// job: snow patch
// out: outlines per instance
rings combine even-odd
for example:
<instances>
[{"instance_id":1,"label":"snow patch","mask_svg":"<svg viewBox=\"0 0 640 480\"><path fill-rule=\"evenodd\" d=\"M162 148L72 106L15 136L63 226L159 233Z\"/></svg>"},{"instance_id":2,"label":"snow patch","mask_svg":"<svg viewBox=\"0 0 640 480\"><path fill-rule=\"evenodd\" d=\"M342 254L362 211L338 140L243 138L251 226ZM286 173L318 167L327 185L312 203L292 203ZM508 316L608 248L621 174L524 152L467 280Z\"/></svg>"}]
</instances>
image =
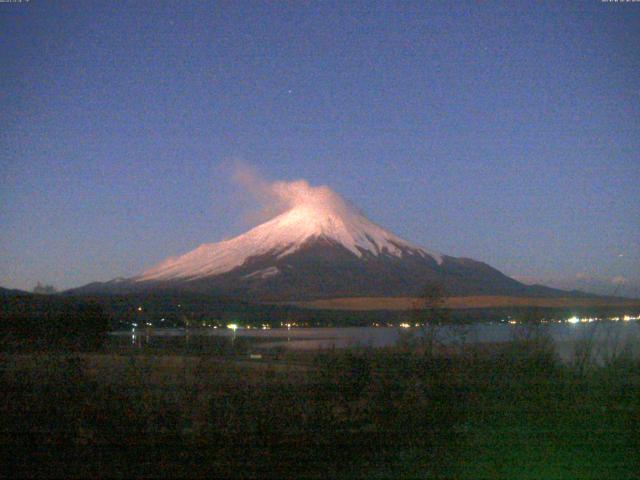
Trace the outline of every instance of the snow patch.
<instances>
[{"instance_id":1,"label":"snow patch","mask_svg":"<svg viewBox=\"0 0 640 480\"><path fill-rule=\"evenodd\" d=\"M280 270L276 267L272 266L264 269L258 270L242 277L246 279L257 278L262 278L262 279L271 277L276 275L280 273Z\"/></svg>"}]
</instances>

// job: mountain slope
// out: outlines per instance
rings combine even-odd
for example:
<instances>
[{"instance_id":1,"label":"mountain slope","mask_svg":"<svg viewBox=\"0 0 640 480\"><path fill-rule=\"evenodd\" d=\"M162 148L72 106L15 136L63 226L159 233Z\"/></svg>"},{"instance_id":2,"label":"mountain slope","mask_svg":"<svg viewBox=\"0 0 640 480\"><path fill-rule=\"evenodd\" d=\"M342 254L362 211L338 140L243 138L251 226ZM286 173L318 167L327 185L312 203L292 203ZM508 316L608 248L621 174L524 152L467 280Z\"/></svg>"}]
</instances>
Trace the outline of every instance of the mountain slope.
<instances>
[{"instance_id":1,"label":"mountain slope","mask_svg":"<svg viewBox=\"0 0 640 480\"><path fill-rule=\"evenodd\" d=\"M291 300L359 296L418 296L427 284L442 283L449 294L462 295L499 293L513 295L534 294L532 289L506 276L485 264L466 259L443 256L440 263L428 256L411 250L403 250L399 256L387 254L375 255L365 251L360 258L341 245L325 237L311 239L292 254L279 258L272 253L253 257L236 269L213 277L200 278L181 283L182 287L198 291L213 290L231 295L263 300Z\"/></svg>"},{"instance_id":2,"label":"mountain slope","mask_svg":"<svg viewBox=\"0 0 640 480\"><path fill-rule=\"evenodd\" d=\"M441 283L450 295L505 295L552 296L567 295L563 291L537 286L524 285L484 263L464 258L457 258L428 251L400 238L371 221L327 187L311 187L304 181L281 185L286 189L287 207L283 213L237 237L216 243L205 244L181 256L169 258L132 279L116 280L102 284L91 284L79 289L78 293L122 292L152 290L177 290L220 294L261 301L294 300L362 296L418 296L427 284Z\"/></svg>"}]
</instances>

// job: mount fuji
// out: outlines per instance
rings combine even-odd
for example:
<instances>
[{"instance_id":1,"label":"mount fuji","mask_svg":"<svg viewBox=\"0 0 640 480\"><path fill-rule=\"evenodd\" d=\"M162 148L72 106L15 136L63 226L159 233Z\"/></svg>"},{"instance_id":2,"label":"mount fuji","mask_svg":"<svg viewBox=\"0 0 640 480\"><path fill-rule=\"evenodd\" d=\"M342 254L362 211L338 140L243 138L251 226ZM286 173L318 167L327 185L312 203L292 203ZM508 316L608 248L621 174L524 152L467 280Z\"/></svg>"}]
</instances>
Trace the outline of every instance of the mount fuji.
<instances>
[{"instance_id":1,"label":"mount fuji","mask_svg":"<svg viewBox=\"0 0 640 480\"><path fill-rule=\"evenodd\" d=\"M326 186L312 187L304 181L273 183L270 188L284 206L284 211L270 220L232 239L201 245L188 253L168 259L132 278L92 284L76 289L76 293L120 293L133 291L172 290L218 294L259 301L294 301L340 297L373 296L418 296L428 284L441 283L449 295L490 295L557 296L568 293L541 286L528 286L513 279L484 263L466 258L458 258L429 251L404 240L376 224Z\"/></svg>"}]
</instances>

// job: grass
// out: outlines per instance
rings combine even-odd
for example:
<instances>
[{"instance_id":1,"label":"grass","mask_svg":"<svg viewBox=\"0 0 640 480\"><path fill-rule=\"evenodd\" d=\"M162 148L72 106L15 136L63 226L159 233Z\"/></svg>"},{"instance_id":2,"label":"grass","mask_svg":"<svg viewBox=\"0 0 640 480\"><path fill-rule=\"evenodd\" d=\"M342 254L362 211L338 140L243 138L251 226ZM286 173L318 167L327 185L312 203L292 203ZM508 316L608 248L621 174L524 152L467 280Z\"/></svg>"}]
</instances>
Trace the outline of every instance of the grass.
<instances>
[{"instance_id":1,"label":"grass","mask_svg":"<svg viewBox=\"0 0 640 480\"><path fill-rule=\"evenodd\" d=\"M3 469L15 476L46 477L140 477L403 478L510 479L547 478L640 479L640 361L624 354L602 366L590 364L580 369L557 360L550 344L542 339L528 339L500 346L489 352L471 348L458 355L432 356L409 346L380 350L351 350L287 357L294 365L240 362L210 355L39 354L2 356L0 437Z\"/></svg>"}]
</instances>

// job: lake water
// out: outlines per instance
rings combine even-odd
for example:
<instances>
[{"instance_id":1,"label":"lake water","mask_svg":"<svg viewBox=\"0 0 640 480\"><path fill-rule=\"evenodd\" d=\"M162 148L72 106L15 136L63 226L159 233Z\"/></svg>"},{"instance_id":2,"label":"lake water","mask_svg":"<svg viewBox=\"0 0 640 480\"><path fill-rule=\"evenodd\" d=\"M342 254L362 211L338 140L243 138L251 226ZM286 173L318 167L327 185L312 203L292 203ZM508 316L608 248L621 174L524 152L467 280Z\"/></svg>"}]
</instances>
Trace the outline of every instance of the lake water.
<instances>
[{"instance_id":1,"label":"lake water","mask_svg":"<svg viewBox=\"0 0 640 480\"><path fill-rule=\"evenodd\" d=\"M234 331L220 328L174 329L144 329L114 332L113 336L134 346L143 346L145 342L169 340L174 344L194 342L201 346L208 343L239 343L250 344L253 351L267 351L271 349L308 350L340 349L358 347L376 348L393 346L404 340L420 337L424 331L419 327L412 328L374 327L342 327L338 328L310 328L238 329ZM541 325L536 328L550 335L562 359L568 359L573 355L576 345L582 341L592 340L594 344L594 353L603 358L627 348L636 353L640 353L640 321L619 321L570 324L560 323ZM497 343L510 341L528 334L523 326L504 323L482 323L458 327L443 326L436 329L435 336L440 343L447 345L466 343Z\"/></svg>"}]
</instances>

